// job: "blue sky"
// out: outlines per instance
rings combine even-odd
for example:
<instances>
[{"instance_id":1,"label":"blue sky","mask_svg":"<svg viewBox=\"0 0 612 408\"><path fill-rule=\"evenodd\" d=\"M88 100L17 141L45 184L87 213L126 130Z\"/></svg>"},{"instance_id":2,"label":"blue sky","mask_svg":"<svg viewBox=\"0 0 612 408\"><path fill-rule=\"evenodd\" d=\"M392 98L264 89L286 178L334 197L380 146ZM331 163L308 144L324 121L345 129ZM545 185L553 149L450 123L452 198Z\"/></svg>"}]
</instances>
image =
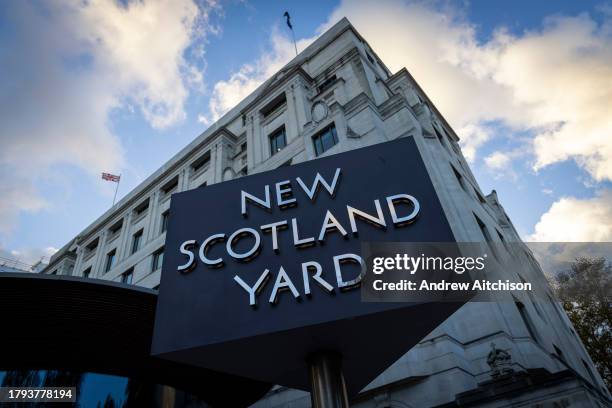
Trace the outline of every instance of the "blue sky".
<instances>
[{"instance_id":1,"label":"blue sky","mask_svg":"<svg viewBox=\"0 0 612 408\"><path fill-rule=\"evenodd\" d=\"M596 1L517 2L407 2L388 0L373 2L234 1L226 2L108 2L77 3L10 1L0 4L0 104L0 255L17 257L30 263L62 246L111 206L114 185L100 179L101 170L123 175L118 197L126 194L205 129L209 123L289 59L292 47L282 15L286 9L291 13L300 48L344 15L348 17L392 70L407 67L460 136L472 168L485 194L494 188L523 238L535 240L612 240L612 137L612 82L612 5Z\"/></svg>"}]
</instances>

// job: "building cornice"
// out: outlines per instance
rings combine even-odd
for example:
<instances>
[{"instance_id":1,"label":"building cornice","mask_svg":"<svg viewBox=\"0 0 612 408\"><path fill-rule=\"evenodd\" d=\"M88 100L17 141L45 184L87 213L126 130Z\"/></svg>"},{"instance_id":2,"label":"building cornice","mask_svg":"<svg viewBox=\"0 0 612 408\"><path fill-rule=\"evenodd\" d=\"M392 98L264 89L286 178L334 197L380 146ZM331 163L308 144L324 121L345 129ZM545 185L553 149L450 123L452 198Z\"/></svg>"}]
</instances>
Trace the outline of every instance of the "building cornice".
<instances>
[{"instance_id":1,"label":"building cornice","mask_svg":"<svg viewBox=\"0 0 612 408\"><path fill-rule=\"evenodd\" d=\"M453 129L428 96L416 81L409 71L404 67L390 77L387 81L388 84L395 82L403 76L407 76L411 83L425 99L428 106L433 110L436 115L437 119L439 119L450 132L453 139L458 142L460 139Z\"/></svg>"}]
</instances>

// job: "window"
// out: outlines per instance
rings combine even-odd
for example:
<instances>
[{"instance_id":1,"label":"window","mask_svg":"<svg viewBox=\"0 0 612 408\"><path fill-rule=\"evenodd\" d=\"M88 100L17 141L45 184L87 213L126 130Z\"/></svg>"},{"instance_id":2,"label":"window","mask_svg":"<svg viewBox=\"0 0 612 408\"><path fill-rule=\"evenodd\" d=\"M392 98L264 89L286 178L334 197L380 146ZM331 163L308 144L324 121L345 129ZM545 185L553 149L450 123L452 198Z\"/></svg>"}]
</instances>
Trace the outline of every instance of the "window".
<instances>
[{"instance_id":1,"label":"window","mask_svg":"<svg viewBox=\"0 0 612 408\"><path fill-rule=\"evenodd\" d=\"M91 274L91 267L87 268L87 269L83 271L82 276L84 278L89 278L89 277Z\"/></svg>"},{"instance_id":2,"label":"window","mask_svg":"<svg viewBox=\"0 0 612 408\"><path fill-rule=\"evenodd\" d=\"M438 139L440 144L448 151L448 147L444 141L444 139L442 135L434 125L433 127L434 131Z\"/></svg>"},{"instance_id":3,"label":"window","mask_svg":"<svg viewBox=\"0 0 612 408\"><path fill-rule=\"evenodd\" d=\"M313 137L313 141L315 149L315 154L318 156L322 154L331 148L338 143L337 131L334 124L332 124Z\"/></svg>"},{"instance_id":4,"label":"window","mask_svg":"<svg viewBox=\"0 0 612 408\"><path fill-rule=\"evenodd\" d=\"M151 271L155 271L158 269L162 267L164 254L164 249L163 247L159 249L153 254L152 267Z\"/></svg>"},{"instance_id":5,"label":"window","mask_svg":"<svg viewBox=\"0 0 612 408\"><path fill-rule=\"evenodd\" d=\"M168 210L163 213L162 214L161 229L161 233L164 233L167 229L169 218L169 210Z\"/></svg>"},{"instance_id":6,"label":"window","mask_svg":"<svg viewBox=\"0 0 612 408\"><path fill-rule=\"evenodd\" d=\"M563 353L559 347L554 344L553 345L553 346L555 353L559 358L561 360L567 365L567 362L565 358Z\"/></svg>"},{"instance_id":7,"label":"window","mask_svg":"<svg viewBox=\"0 0 612 408\"><path fill-rule=\"evenodd\" d=\"M461 152L459 147L457 143L449 138L449 140L448 138L449 143L454 151L458 156L461 156Z\"/></svg>"},{"instance_id":8,"label":"window","mask_svg":"<svg viewBox=\"0 0 612 408\"><path fill-rule=\"evenodd\" d=\"M164 195L168 195L172 193L178 186L178 176L175 176L174 178L164 185L161 189Z\"/></svg>"},{"instance_id":9,"label":"window","mask_svg":"<svg viewBox=\"0 0 612 408\"><path fill-rule=\"evenodd\" d=\"M534 309L538 315L543 321L547 322L547 321L536 300L532 293L532 291L526 291L527 294L534 308ZM520 280L523 284L527 283L523 277L519 274L516 275L518 275Z\"/></svg>"},{"instance_id":10,"label":"window","mask_svg":"<svg viewBox=\"0 0 612 408\"><path fill-rule=\"evenodd\" d=\"M463 176L458 172L452 164L451 163L451 167L454 174L459 184L463 190L467 192L464 180L463 181Z\"/></svg>"},{"instance_id":11,"label":"window","mask_svg":"<svg viewBox=\"0 0 612 408\"><path fill-rule=\"evenodd\" d=\"M131 251L131 255L135 253L139 250L143 235L143 230L141 229L133 235Z\"/></svg>"},{"instance_id":12,"label":"window","mask_svg":"<svg viewBox=\"0 0 612 408\"><path fill-rule=\"evenodd\" d=\"M483 221L477 216L474 214L475 219L477 223L486 242L490 243L492 240L487 228Z\"/></svg>"},{"instance_id":13,"label":"window","mask_svg":"<svg viewBox=\"0 0 612 408\"><path fill-rule=\"evenodd\" d=\"M527 329L531 337L538 343L538 338L536 334L537 333L529 315L523 303L520 302L515 299L515 304L523 321L523 322Z\"/></svg>"},{"instance_id":14,"label":"window","mask_svg":"<svg viewBox=\"0 0 612 408\"><path fill-rule=\"evenodd\" d=\"M138 216L143 214L148 210L149 206L149 199L147 199L144 201L135 208L134 211L135 215Z\"/></svg>"},{"instance_id":15,"label":"window","mask_svg":"<svg viewBox=\"0 0 612 408\"><path fill-rule=\"evenodd\" d=\"M106 258L105 271L106 272L110 271L113 267L115 263L116 259L116 249L114 249L108 253Z\"/></svg>"},{"instance_id":16,"label":"window","mask_svg":"<svg viewBox=\"0 0 612 408\"><path fill-rule=\"evenodd\" d=\"M505 249L509 252L510 252L510 250L506 241L503 234L496 228L495 229L495 230L497 234Z\"/></svg>"},{"instance_id":17,"label":"window","mask_svg":"<svg viewBox=\"0 0 612 408\"><path fill-rule=\"evenodd\" d=\"M247 150L247 142L243 142L240 146L240 153L248 151Z\"/></svg>"},{"instance_id":18,"label":"window","mask_svg":"<svg viewBox=\"0 0 612 408\"><path fill-rule=\"evenodd\" d=\"M286 96L284 92L274 99L263 108L260 111L264 119L283 108L286 104Z\"/></svg>"},{"instance_id":19,"label":"window","mask_svg":"<svg viewBox=\"0 0 612 408\"><path fill-rule=\"evenodd\" d=\"M200 157L194 161L191 165L192 173L196 173L206 165L209 163L210 159L210 151L207 151Z\"/></svg>"},{"instance_id":20,"label":"window","mask_svg":"<svg viewBox=\"0 0 612 408\"><path fill-rule=\"evenodd\" d=\"M337 78L335 74L330 77L324 80L318 87L318 92L321 93L330 88L335 82Z\"/></svg>"},{"instance_id":21,"label":"window","mask_svg":"<svg viewBox=\"0 0 612 408\"><path fill-rule=\"evenodd\" d=\"M122 227L123 221L123 219L120 220L109 228L109 230L111 237L114 236L119 233Z\"/></svg>"},{"instance_id":22,"label":"window","mask_svg":"<svg viewBox=\"0 0 612 408\"><path fill-rule=\"evenodd\" d=\"M486 226L482 220L475 214L473 214L481 232L485 240L489 245L494 256L497 258L498 256L495 245L489 232Z\"/></svg>"},{"instance_id":23,"label":"window","mask_svg":"<svg viewBox=\"0 0 612 408\"><path fill-rule=\"evenodd\" d=\"M485 202L486 204L486 201L484 197L480 193L477 189L474 189L474 191L476 195L477 196L479 201L484 204Z\"/></svg>"},{"instance_id":24,"label":"window","mask_svg":"<svg viewBox=\"0 0 612 408\"><path fill-rule=\"evenodd\" d=\"M91 242L85 247L86 249L86 255L95 251L98 245L99 239L97 238Z\"/></svg>"},{"instance_id":25,"label":"window","mask_svg":"<svg viewBox=\"0 0 612 408\"><path fill-rule=\"evenodd\" d=\"M278 129L271 134L269 136L270 150L272 156L281 150L286 146L286 136L285 127L283 126Z\"/></svg>"},{"instance_id":26,"label":"window","mask_svg":"<svg viewBox=\"0 0 612 408\"><path fill-rule=\"evenodd\" d=\"M366 56L368 60L371 64L375 64L375 61L373 57L367 52L366 51Z\"/></svg>"},{"instance_id":27,"label":"window","mask_svg":"<svg viewBox=\"0 0 612 408\"><path fill-rule=\"evenodd\" d=\"M121 282L127 284L132 284L133 280L133 274L134 270L135 269L131 268L125 272L121 275Z\"/></svg>"}]
</instances>

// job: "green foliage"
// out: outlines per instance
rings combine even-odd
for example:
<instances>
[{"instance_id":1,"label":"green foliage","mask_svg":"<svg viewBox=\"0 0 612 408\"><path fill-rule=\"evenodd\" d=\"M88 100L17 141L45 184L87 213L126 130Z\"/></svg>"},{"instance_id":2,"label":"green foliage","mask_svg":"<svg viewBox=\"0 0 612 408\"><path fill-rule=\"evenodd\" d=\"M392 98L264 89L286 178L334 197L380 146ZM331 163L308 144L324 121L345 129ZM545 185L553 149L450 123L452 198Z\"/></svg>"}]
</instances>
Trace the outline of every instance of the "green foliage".
<instances>
[{"instance_id":1,"label":"green foliage","mask_svg":"<svg viewBox=\"0 0 612 408\"><path fill-rule=\"evenodd\" d=\"M612 296L612 266L603 258L579 258L572 265L571 270L561 273L557 275L555 285L558 296L567 314L608 388L612 390Z\"/></svg>"}]
</instances>

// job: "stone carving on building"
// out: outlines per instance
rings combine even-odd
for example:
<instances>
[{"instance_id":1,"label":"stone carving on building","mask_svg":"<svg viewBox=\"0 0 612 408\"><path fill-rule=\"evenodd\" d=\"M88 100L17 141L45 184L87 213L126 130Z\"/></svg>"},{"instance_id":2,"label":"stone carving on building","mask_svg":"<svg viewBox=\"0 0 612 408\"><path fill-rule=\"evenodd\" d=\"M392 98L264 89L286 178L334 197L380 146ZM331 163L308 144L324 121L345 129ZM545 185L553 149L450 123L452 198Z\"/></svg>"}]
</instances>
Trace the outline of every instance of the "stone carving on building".
<instances>
[{"instance_id":1,"label":"stone carving on building","mask_svg":"<svg viewBox=\"0 0 612 408\"><path fill-rule=\"evenodd\" d=\"M512 359L510 353L504 350L496 348L495 343L491 343L491 349L487 357L487 362L491 369L491 378L497 378L501 376L513 373L515 371L512 367Z\"/></svg>"},{"instance_id":2,"label":"stone carving on building","mask_svg":"<svg viewBox=\"0 0 612 408\"><path fill-rule=\"evenodd\" d=\"M317 101L312 107L311 112L312 119L314 123L319 123L325 119L328 115L329 110L328 106L325 102L321 101Z\"/></svg>"}]
</instances>

